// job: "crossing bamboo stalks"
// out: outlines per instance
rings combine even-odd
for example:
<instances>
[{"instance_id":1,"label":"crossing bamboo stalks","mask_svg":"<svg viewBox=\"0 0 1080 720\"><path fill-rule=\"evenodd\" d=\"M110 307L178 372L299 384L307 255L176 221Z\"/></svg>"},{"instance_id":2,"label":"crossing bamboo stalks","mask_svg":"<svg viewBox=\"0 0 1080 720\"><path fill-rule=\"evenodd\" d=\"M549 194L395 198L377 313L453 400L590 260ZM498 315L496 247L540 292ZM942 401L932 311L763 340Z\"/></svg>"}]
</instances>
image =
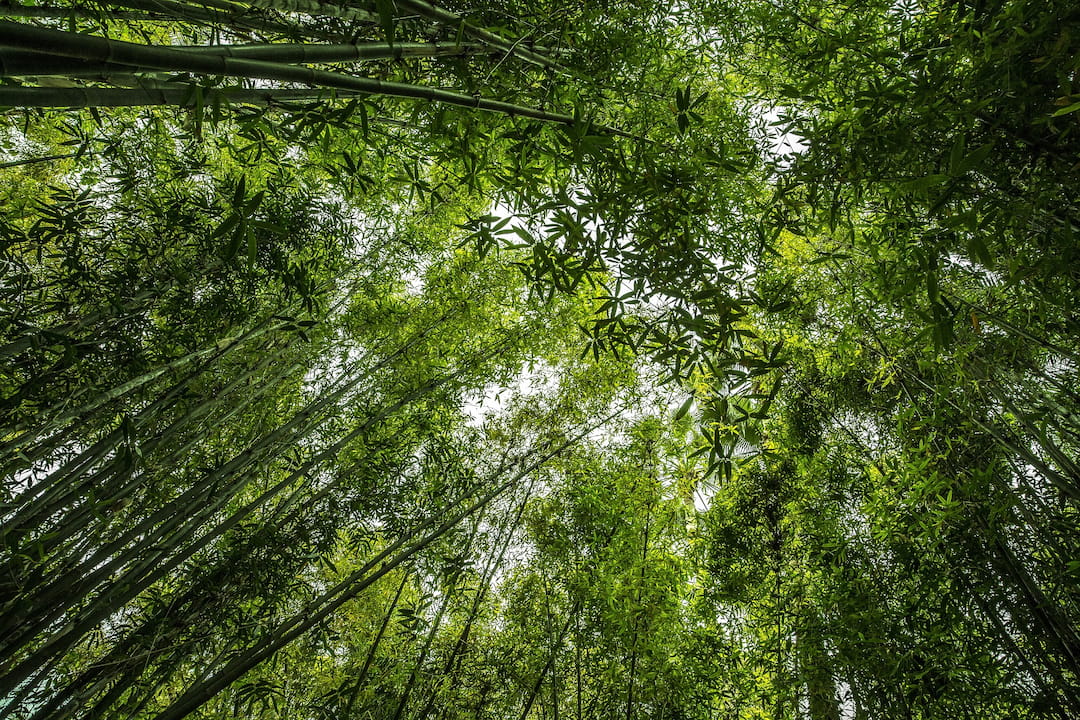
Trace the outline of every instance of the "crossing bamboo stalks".
<instances>
[{"instance_id":1,"label":"crossing bamboo stalks","mask_svg":"<svg viewBox=\"0 0 1080 720\"><path fill-rule=\"evenodd\" d=\"M352 681L353 687L349 694L349 698L345 706L344 717L350 717L351 710L364 686L367 675L382 640L385 635L409 576L409 572L402 572L402 579L388 607L375 637L372 641L359 672Z\"/></svg>"},{"instance_id":2,"label":"crossing bamboo stalks","mask_svg":"<svg viewBox=\"0 0 1080 720\"><path fill-rule=\"evenodd\" d=\"M229 6L237 7L243 5L264 10L270 10L285 14L290 13L301 13L316 17L332 17L347 21L366 23L376 23L379 19L375 13L366 10L318 0L245 0L241 3L214 2L213 4L207 0L195 0L199 3L227 11Z\"/></svg>"},{"instance_id":3,"label":"crossing bamboo stalks","mask_svg":"<svg viewBox=\"0 0 1080 720\"><path fill-rule=\"evenodd\" d=\"M22 681L49 657L57 657L120 606L129 601L188 558L237 525L252 512L304 476L314 467L336 455L340 448L379 421L453 377L447 376L422 386L366 420L329 447L322 450L276 485L208 531L193 543L181 549L182 543L201 529L205 530L209 519L248 484L250 479L241 475L241 471L290 430L301 427L299 437L307 435L313 426L300 426L314 416L315 427L322 422L320 413L313 408L331 405L367 375L362 375L321 396L293 419L265 436L255 445L131 528L118 539L96 550L79 565L86 570L73 570L67 575L52 579L51 585L43 589L32 604L39 619L28 623L26 618L10 618L22 625L5 643L9 652L42 633L53 619L107 578L117 575L103 595L95 599L96 610L87 609L76 625L67 627L40 646L0 682L0 687ZM432 328L427 328L382 361L369 373L390 362L429 334ZM121 573L119 565L143 550L150 552ZM279 509L286 508L301 495L299 488ZM222 490L217 487L228 478L239 475L238 479ZM456 311L452 308L437 321L442 323ZM497 350L489 350L481 356L486 359L494 356ZM276 447L289 447L292 442L286 442ZM136 545L127 544L138 537Z\"/></svg>"},{"instance_id":4,"label":"crossing bamboo stalks","mask_svg":"<svg viewBox=\"0 0 1080 720\"><path fill-rule=\"evenodd\" d=\"M35 483L16 499L17 510L10 518L10 527L39 524L59 507L64 507L83 492L84 487L93 482L93 478L75 480L94 464L118 446L127 434L134 434L143 423L157 418L195 378L202 373L206 366L196 369L159 396L148 407L137 413L131 422L117 429L68 461L63 466L39 483ZM223 340L211 347L196 351L102 394L94 401L49 422L55 426L86 416L102 407L107 402L118 399L171 371L183 369L203 359L219 359L247 342L285 326L282 322L274 326L264 323L234 340Z\"/></svg>"},{"instance_id":5,"label":"crossing bamboo stalks","mask_svg":"<svg viewBox=\"0 0 1080 720\"><path fill-rule=\"evenodd\" d=\"M470 504L464 499L458 501L458 506L465 505L440 523L438 517L432 517L415 528L409 535L399 538L356 571L319 597L291 620L281 625L259 644L231 661L204 681L192 687L156 717L156 720L179 720L211 699L251 669L297 638L353 597L443 536L463 520L487 505L551 459L582 440L587 434L618 416L618 411L605 417L582 432L551 449L541 451L541 455L507 480L497 485Z\"/></svg>"},{"instance_id":6,"label":"crossing bamboo stalks","mask_svg":"<svg viewBox=\"0 0 1080 720\"><path fill-rule=\"evenodd\" d=\"M283 425L269 433L218 471L210 474L176 499L132 527L117 540L99 548L69 573L51 578L51 584L38 592L32 604L38 619L32 623L21 617L20 629L7 639L15 647L43 632L53 620L106 579L118 575L106 592L109 602L97 602L101 610L84 613L80 623L55 636L37 649L33 656L38 662L50 655L59 654L106 617L113 608L130 600L155 580L203 547L208 539L218 536L241 520L248 513L237 513L216 533L206 533L205 540L178 551L185 539L204 527L209 519L250 482L250 477L241 474L244 469L264 455L278 453L273 448L288 448L295 438L305 437L312 429L308 419L315 415L315 427L323 421L310 406ZM341 387L334 393L327 393L315 402L324 406L345 391ZM143 558L121 572L121 566L144 550ZM10 672L11 678L31 669L28 662ZM238 478L219 490L220 484L234 477ZM294 480L299 473L291 473L286 481ZM64 636L68 638L64 645L58 645ZM20 618L8 618L13 622L19 622ZM319 458L325 460L329 452Z\"/></svg>"},{"instance_id":7,"label":"crossing bamboo stalks","mask_svg":"<svg viewBox=\"0 0 1080 720\"><path fill-rule=\"evenodd\" d=\"M58 553L60 557L77 557L84 553L74 549L58 550L64 540L84 530L95 520L101 521L100 507L114 507L130 499L131 494L148 483L145 473L134 471L130 457L113 457L105 466L93 472L82 473L80 468L68 471L71 489L67 495L51 500L49 505L37 510L38 517L25 518L19 521L20 526L37 527L39 532L45 531L48 541L36 540L49 556ZM154 437L139 442L140 453L144 459L151 456L155 465L165 467L183 458L202 437L197 436L163 456L152 456L153 452L182 429L209 414L228 397L236 386L253 378L271 365L269 359L264 359L254 368L241 375L215 395L214 401L204 401L192 412L187 412ZM232 405L225 414L218 417L218 422L224 422L274 387L272 380ZM88 462L96 462L104 452L113 451L125 438L128 429L118 429L104 439L103 450L96 450ZM165 406L163 396L130 424L135 429L146 414L154 418L159 401ZM65 508L72 509L45 529L45 521ZM278 379L299 370L301 366L295 365L278 371ZM93 490L93 497L81 502L89 490ZM33 585L23 585L21 592L26 593ZM9 535L8 543L16 539ZM166 395L176 391L175 386ZM115 487L117 480L123 484Z\"/></svg>"},{"instance_id":8,"label":"crossing bamboo stalks","mask_svg":"<svg viewBox=\"0 0 1080 720\"><path fill-rule=\"evenodd\" d=\"M499 528L495 543L498 552L490 554L480 578L467 614L465 623L454 644L442 670L442 676L448 678L450 688L454 688L458 669L480 610L490 590L495 574L501 567L510 544L522 517L533 489L531 485L524 493L524 498L519 504L516 512L505 514ZM418 717L429 718L438 696L438 688L432 688L427 700Z\"/></svg>"},{"instance_id":9,"label":"crossing bamboo stalks","mask_svg":"<svg viewBox=\"0 0 1080 720\"><path fill-rule=\"evenodd\" d=\"M280 63L198 54L37 27L0 20L0 44L28 50L44 47L54 48L55 55L82 59L94 63L117 63L141 68L297 83L339 90L415 99L514 116L518 116L564 125L573 125L577 122L574 117L507 102L422 86L347 75ZM600 128L605 132L626 136L623 132L608 128ZM42 88L42 103L51 88Z\"/></svg>"},{"instance_id":10,"label":"crossing bamboo stalks","mask_svg":"<svg viewBox=\"0 0 1080 720\"><path fill-rule=\"evenodd\" d=\"M42 18L51 19L84 18L96 19L100 17L99 13L91 9L74 6L66 7L52 6L24 5L6 0L0 4L0 17ZM115 11L109 13L110 18L127 21L155 21L160 22L169 20L166 16L149 12Z\"/></svg>"},{"instance_id":11,"label":"crossing bamboo stalks","mask_svg":"<svg viewBox=\"0 0 1080 720\"><path fill-rule=\"evenodd\" d=\"M445 612L454 598L457 587L458 576L456 573L451 581L450 587L444 590L443 598L432 622L418 656L414 662L405 686L398 700L392 720L399 720L404 714L421 671L426 662L433 641L442 623ZM483 508L473 521L473 526L464 550L465 555L470 553L477 534L483 514Z\"/></svg>"}]
</instances>

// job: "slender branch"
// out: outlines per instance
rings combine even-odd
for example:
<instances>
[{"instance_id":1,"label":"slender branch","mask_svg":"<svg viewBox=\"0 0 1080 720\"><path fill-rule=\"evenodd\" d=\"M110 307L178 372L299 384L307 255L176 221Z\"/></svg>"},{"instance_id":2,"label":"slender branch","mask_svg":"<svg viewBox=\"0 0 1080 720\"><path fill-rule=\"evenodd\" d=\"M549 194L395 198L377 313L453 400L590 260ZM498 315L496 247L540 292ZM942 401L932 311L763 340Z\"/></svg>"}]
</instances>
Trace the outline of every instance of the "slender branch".
<instances>
[{"instance_id":1,"label":"slender branch","mask_svg":"<svg viewBox=\"0 0 1080 720\"><path fill-rule=\"evenodd\" d=\"M59 155L51 155L4 162L0 163L0 169L50 162L58 160L70 159L79 157L80 153L74 153ZM88 153L82 153L84 156Z\"/></svg>"},{"instance_id":2,"label":"slender branch","mask_svg":"<svg viewBox=\"0 0 1080 720\"><path fill-rule=\"evenodd\" d=\"M521 41L511 41L487 30L477 27L462 17L451 12L421 0L395 0L398 6L451 27L460 27L465 35L489 44L521 59L546 68L563 69L558 62L535 51L520 47Z\"/></svg>"}]
</instances>

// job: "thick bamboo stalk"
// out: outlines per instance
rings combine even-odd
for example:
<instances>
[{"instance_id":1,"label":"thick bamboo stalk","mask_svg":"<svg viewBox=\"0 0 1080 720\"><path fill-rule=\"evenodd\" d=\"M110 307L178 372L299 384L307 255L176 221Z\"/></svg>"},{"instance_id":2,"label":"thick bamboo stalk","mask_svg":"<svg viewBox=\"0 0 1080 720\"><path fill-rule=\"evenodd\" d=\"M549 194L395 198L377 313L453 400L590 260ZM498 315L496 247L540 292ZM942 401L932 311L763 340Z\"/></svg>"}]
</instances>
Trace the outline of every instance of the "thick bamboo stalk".
<instances>
[{"instance_id":1,"label":"thick bamboo stalk","mask_svg":"<svg viewBox=\"0 0 1080 720\"><path fill-rule=\"evenodd\" d=\"M304 44L276 43L194 46L169 46L172 50L210 55L219 55L234 58L283 63L342 63L355 61L420 57L439 57L491 53L490 49L474 43L461 44L433 42L415 43L393 43Z\"/></svg>"},{"instance_id":2,"label":"thick bamboo stalk","mask_svg":"<svg viewBox=\"0 0 1080 720\"><path fill-rule=\"evenodd\" d=\"M185 107L200 107L226 106L233 104L263 106L281 105L291 102L330 101L336 98L354 97L356 93L318 89L217 88L196 90L192 85L181 89L151 88L45 88L0 86L0 107L83 108L170 106Z\"/></svg>"},{"instance_id":3,"label":"thick bamboo stalk","mask_svg":"<svg viewBox=\"0 0 1080 720\"><path fill-rule=\"evenodd\" d=\"M171 50L190 53L278 63L344 63L371 60L458 56L493 52L477 44L430 43L394 43L311 44L277 43L166 46ZM79 77L107 77L121 73L141 72L142 68L116 63L99 63L42 52L0 47L0 77L31 77L54 76Z\"/></svg>"},{"instance_id":4,"label":"thick bamboo stalk","mask_svg":"<svg viewBox=\"0 0 1080 720\"><path fill-rule=\"evenodd\" d=\"M150 69L266 80L294 83L394 97L410 98L515 116L520 116L565 125L575 125L575 117L506 102L445 90L336 73L277 63L198 54L37 27L8 21L0 21L0 44L30 50L45 47L52 48L55 55L78 58L97 63L117 63Z\"/></svg>"}]
</instances>

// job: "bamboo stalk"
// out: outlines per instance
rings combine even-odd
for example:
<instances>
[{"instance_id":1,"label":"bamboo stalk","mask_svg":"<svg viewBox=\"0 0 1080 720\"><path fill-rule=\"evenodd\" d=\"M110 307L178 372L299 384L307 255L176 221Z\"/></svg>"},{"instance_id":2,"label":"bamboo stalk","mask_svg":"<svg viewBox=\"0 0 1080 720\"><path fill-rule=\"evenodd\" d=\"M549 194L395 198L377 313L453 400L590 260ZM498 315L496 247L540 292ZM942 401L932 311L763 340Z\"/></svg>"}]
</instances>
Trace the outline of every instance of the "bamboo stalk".
<instances>
[{"instance_id":1,"label":"bamboo stalk","mask_svg":"<svg viewBox=\"0 0 1080 720\"><path fill-rule=\"evenodd\" d=\"M218 56L277 63L344 63L371 60L460 56L493 52L477 44L430 43L366 43L332 44L276 43L166 46L171 50L202 55ZM47 52L0 48L0 76L9 77L65 76L70 77L106 77L120 73L140 72L142 68L116 63L94 63L83 59L58 56Z\"/></svg>"},{"instance_id":2,"label":"bamboo stalk","mask_svg":"<svg viewBox=\"0 0 1080 720\"><path fill-rule=\"evenodd\" d=\"M480 609L490 590L495 573L501 566L517 526L520 521L532 492L532 485L525 491L525 497L519 505L516 513L504 515L496 541L497 553L490 555L480 579L464 625L451 651L442 671L442 676L449 678L449 686L454 687L458 669L467 643ZM436 702L438 693L437 688L433 688L426 703L419 714L418 718L428 718Z\"/></svg>"},{"instance_id":3,"label":"bamboo stalk","mask_svg":"<svg viewBox=\"0 0 1080 720\"><path fill-rule=\"evenodd\" d=\"M83 108L170 106L193 108L235 104L262 106L284 105L290 102L321 101L354 97L357 93L319 89L205 88L196 91L195 86L190 85L183 89L149 88L60 88L0 87L0 107Z\"/></svg>"},{"instance_id":4,"label":"bamboo stalk","mask_svg":"<svg viewBox=\"0 0 1080 720\"><path fill-rule=\"evenodd\" d=\"M417 658L412 668L408 679L397 704L392 720L400 720L405 711L421 670L426 661L433 640L441 625L446 610L449 606L456 589L457 575L455 575L450 587L444 592L444 596ZM470 553L477 534L485 507L480 512L476 517L464 551L466 554Z\"/></svg>"},{"instance_id":5,"label":"bamboo stalk","mask_svg":"<svg viewBox=\"0 0 1080 720\"><path fill-rule=\"evenodd\" d=\"M42 47L52 48L55 55L78 58L97 63L117 63L150 69L287 82L394 97L410 98L572 126L577 123L574 117L507 102L422 86L348 75L277 63L198 54L37 27L8 21L0 21L0 44L31 50ZM621 131L604 128L608 132L625 136Z\"/></svg>"},{"instance_id":6,"label":"bamboo stalk","mask_svg":"<svg viewBox=\"0 0 1080 720\"><path fill-rule=\"evenodd\" d=\"M68 154L42 156L11 161L4 162L0 163L0 169L10 168L38 164L60 160L73 159L89 153L82 153L76 152Z\"/></svg>"},{"instance_id":7,"label":"bamboo stalk","mask_svg":"<svg viewBox=\"0 0 1080 720\"><path fill-rule=\"evenodd\" d=\"M362 688L375 655L389 625L409 575L408 572L403 572L401 581L391 602L388 607L378 631L370 646L364 662L358 674L353 683L353 687L343 713L343 717L350 717L352 708Z\"/></svg>"},{"instance_id":8,"label":"bamboo stalk","mask_svg":"<svg viewBox=\"0 0 1080 720\"><path fill-rule=\"evenodd\" d=\"M400 59L412 57L439 57L491 53L490 49L474 43L461 44L433 42L412 43L359 43L333 44L273 43L195 46L169 46L174 50L199 54L218 55L234 58L283 63L323 63L346 62L374 59Z\"/></svg>"}]
</instances>

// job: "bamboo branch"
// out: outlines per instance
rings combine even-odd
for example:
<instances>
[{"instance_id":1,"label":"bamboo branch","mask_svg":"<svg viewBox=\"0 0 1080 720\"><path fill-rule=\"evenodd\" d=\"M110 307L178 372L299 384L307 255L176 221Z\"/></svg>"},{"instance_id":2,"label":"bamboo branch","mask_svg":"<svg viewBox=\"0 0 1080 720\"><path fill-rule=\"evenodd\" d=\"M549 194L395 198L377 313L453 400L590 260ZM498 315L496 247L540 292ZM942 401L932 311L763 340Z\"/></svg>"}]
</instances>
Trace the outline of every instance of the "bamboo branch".
<instances>
[{"instance_id":1,"label":"bamboo branch","mask_svg":"<svg viewBox=\"0 0 1080 720\"><path fill-rule=\"evenodd\" d=\"M395 0L398 6L451 27L460 27L465 35L489 44L523 60L546 68L564 69L558 62L535 51L521 47L521 41L511 41L487 30L477 27L462 17L451 12L421 0Z\"/></svg>"}]
</instances>

